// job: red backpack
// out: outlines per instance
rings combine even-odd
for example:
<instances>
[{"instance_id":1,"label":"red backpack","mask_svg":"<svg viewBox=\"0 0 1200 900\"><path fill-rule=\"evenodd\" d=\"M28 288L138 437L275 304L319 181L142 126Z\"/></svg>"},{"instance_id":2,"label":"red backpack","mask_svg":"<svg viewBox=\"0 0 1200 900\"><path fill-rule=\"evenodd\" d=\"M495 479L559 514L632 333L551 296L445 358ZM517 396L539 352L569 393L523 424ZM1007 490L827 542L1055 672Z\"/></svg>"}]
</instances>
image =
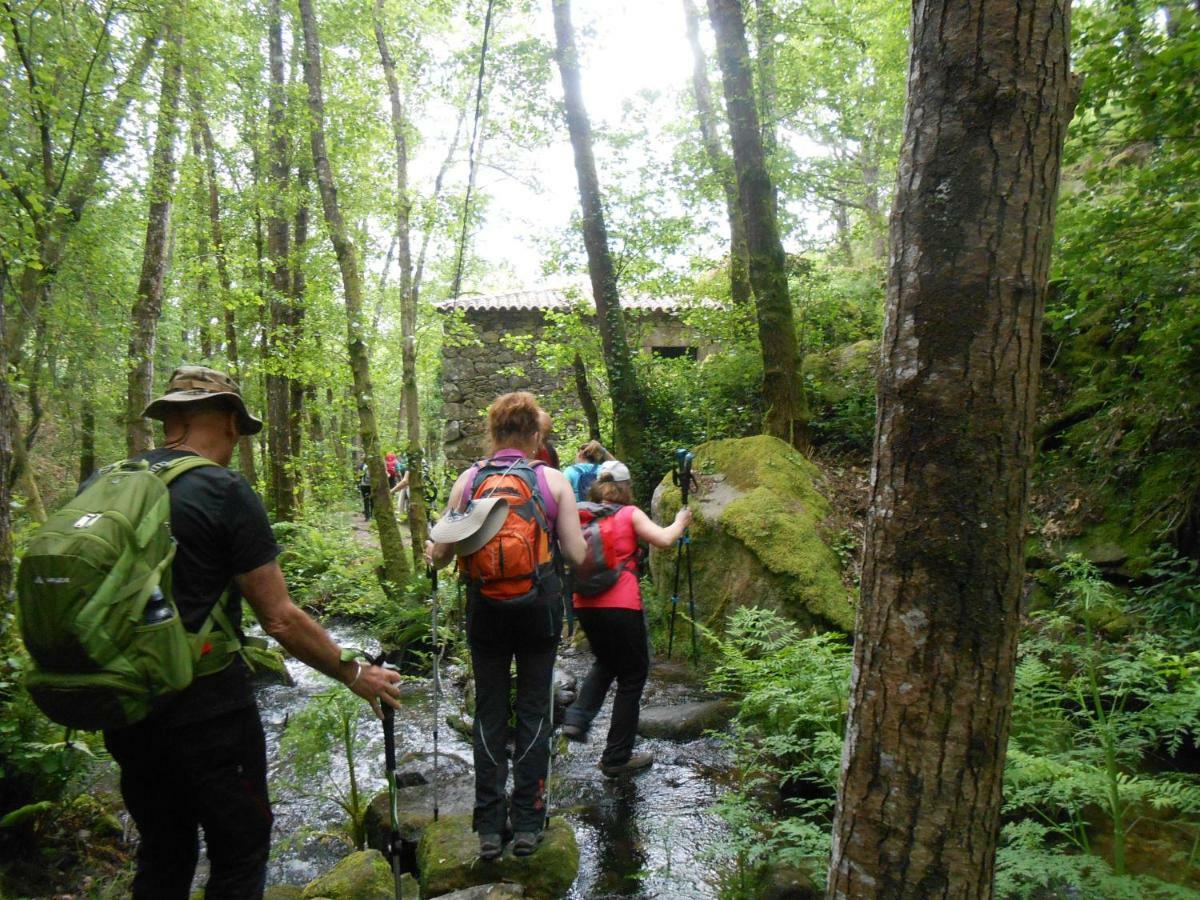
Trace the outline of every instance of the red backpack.
<instances>
[{"instance_id":1,"label":"red backpack","mask_svg":"<svg viewBox=\"0 0 1200 900\"><path fill-rule=\"evenodd\" d=\"M573 592L585 597L594 597L614 587L624 571L634 571L637 562L636 553L621 559L615 547L617 522L616 515L624 506L604 503L582 502L578 504L580 521L587 550L583 563L573 568Z\"/></svg>"},{"instance_id":2,"label":"red backpack","mask_svg":"<svg viewBox=\"0 0 1200 900\"><path fill-rule=\"evenodd\" d=\"M504 605L523 605L536 600L540 578L553 571L550 528L535 469L540 463L518 458L511 460L486 460L479 462L464 504L470 499L478 500L493 496L504 497L508 502L507 518L499 530L482 548L459 559L460 570L483 597Z\"/></svg>"}]
</instances>

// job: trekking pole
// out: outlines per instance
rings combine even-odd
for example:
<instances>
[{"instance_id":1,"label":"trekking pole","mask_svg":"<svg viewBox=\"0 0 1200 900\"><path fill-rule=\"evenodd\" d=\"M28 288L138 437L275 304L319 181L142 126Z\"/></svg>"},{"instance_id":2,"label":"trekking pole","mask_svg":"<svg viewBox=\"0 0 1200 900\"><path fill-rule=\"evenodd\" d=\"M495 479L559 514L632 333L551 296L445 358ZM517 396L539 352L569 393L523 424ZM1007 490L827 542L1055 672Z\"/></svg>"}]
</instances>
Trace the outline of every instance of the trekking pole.
<instances>
[{"instance_id":1,"label":"trekking pole","mask_svg":"<svg viewBox=\"0 0 1200 900\"><path fill-rule=\"evenodd\" d=\"M682 544L682 555L686 555L686 564L689 614L692 624L691 631L693 664L698 664L698 650L691 547L690 530L686 528L681 538ZM689 491L696 484L692 469L694 454L689 451L682 451L681 462L681 490L683 506L687 507Z\"/></svg>"},{"instance_id":2,"label":"trekking pole","mask_svg":"<svg viewBox=\"0 0 1200 900\"><path fill-rule=\"evenodd\" d=\"M432 566L428 566L427 573L431 582L432 591L431 628L431 637L433 648L433 740L434 770L432 794L433 808L433 819L436 823L439 818L439 781L440 767L439 744L439 726L441 685L440 680L440 666L442 650L438 638L438 583L437 570Z\"/></svg>"},{"instance_id":3,"label":"trekking pole","mask_svg":"<svg viewBox=\"0 0 1200 900\"><path fill-rule=\"evenodd\" d=\"M399 829L397 787L395 774L396 770L396 755L394 729L395 709L386 701L383 705L383 721L385 760L389 794L390 828L388 848L388 856L393 875L395 900L402 900L402 878L400 852L401 844ZM371 664L375 665L384 665L384 656L382 652Z\"/></svg>"},{"instance_id":4,"label":"trekking pole","mask_svg":"<svg viewBox=\"0 0 1200 900\"><path fill-rule=\"evenodd\" d=\"M690 538L686 529L677 542L669 627L667 659L672 657L675 625L678 604L681 569L684 553L688 553L689 592L691 578L690 555ZM672 472L672 481L680 487L683 507L687 507L691 476L691 466L694 455L685 448L680 448L675 451L675 466Z\"/></svg>"}]
</instances>

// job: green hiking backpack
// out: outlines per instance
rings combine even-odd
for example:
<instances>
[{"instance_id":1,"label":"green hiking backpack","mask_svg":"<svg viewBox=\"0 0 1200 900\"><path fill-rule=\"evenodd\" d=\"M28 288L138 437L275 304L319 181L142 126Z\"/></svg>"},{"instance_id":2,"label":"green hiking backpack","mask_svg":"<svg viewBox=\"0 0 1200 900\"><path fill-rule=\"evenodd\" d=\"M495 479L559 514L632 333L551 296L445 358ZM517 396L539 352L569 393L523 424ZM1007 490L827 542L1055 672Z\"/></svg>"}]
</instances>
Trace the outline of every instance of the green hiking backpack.
<instances>
[{"instance_id":1,"label":"green hiking backpack","mask_svg":"<svg viewBox=\"0 0 1200 900\"><path fill-rule=\"evenodd\" d=\"M74 729L93 730L123 727L138 722L191 683L196 676L222 670L242 646L225 608L230 593L227 588L197 634L186 631L171 596L172 562L177 547L170 531L170 501L166 485L186 471L215 463L196 455L150 465L145 461L123 461L102 469L91 485L51 517L32 537L18 572L17 589L22 637L34 664L24 683L36 704L49 719Z\"/></svg>"}]
</instances>

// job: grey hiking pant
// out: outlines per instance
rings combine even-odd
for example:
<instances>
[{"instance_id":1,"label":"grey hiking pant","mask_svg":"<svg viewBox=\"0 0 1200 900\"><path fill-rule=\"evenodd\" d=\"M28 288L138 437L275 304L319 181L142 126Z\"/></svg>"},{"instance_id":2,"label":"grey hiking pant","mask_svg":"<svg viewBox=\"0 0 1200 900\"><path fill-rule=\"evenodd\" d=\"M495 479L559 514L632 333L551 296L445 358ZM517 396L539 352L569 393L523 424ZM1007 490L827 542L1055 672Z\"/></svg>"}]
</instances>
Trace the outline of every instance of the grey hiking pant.
<instances>
[{"instance_id":1,"label":"grey hiking pant","mask_svg":"<svg viewBox=\"0 0 1200 900\"><path fill-rule=\"evenodd\" d=\"M475 711L473 738L476 795L473 822L475 832L503 834L509 814L506 793L509 759L507 746L510 734L513 738L511 824L514 831L540 831L546 821L545 784L548 773L552 727L551 695L555 657L562 623L561 595L556 577L550 577L544 594L535 605L517 609L504 609L481 597L468 600L467 631L474 675ZM510 710L511 668L516 661L516 690L514 703ZM510 729L510 716L515 712L515 728Z\"/></svg>"}]
</instances>

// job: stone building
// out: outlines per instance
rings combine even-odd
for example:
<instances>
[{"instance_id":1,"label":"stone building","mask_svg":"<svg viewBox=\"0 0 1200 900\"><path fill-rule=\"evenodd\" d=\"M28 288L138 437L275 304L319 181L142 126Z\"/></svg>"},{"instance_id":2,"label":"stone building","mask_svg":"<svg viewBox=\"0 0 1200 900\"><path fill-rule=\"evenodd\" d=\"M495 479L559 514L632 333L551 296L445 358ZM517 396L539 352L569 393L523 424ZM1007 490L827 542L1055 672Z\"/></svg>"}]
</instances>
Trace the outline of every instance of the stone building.
<instances>
[{"instance_id":1,"label":"stone building","mask_svg":"<svg viewBox=\"0 0 1200 900\"><path fill-rule=\"evenodd\" d=\"M465 296L438 305L444 314L460 310L468 335L449 335L442 348L443 415L445 419L444 450L450 470L459 471L486 452L486 408L497 395L511 390L529 390L549 404L549 411L555 414L555 399L576 406L573 372L569 365L558 371L547 371L539 365L534 351L518 338L544 339L547 311L567 312L578 305L580 296L594 310L588 290L543 289L486 296ZM697 334L678 319L679 302L669 298L634 297L622 299L631 344L642 351L666 357L689 356L694 359L702 358L714 348L701 342ZM594 314L583 313L594 328ZM567 390L571 399L563 400Z\"/></svg>"}]
</instances>

